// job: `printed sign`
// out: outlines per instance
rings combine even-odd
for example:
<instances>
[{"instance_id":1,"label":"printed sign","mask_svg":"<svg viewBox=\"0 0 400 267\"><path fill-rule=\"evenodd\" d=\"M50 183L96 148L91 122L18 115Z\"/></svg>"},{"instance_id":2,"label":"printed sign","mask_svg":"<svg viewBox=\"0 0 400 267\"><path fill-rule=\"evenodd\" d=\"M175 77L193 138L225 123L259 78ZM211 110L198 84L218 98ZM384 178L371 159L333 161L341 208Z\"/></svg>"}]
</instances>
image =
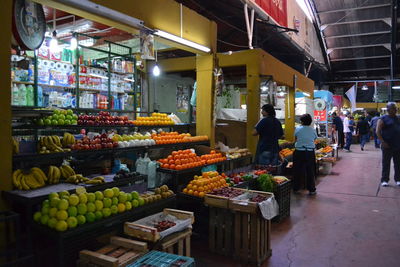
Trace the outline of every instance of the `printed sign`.
<instances>
[{"instance_id":1,"label":"printed sign","mask_svg":"<svg viewBox=\"0 0 400 267\"><path fill-rule=\"evenodd\" d=\"M314 110L314 120L317 122L322 122L327 121L327 114L326 109L321 111Z\"/></svg>"},{"instance_id":2,"label":"printed sign","mask_svg":"<svg viewBox=\"0 0 400 267\"><path fill-rule=\"evenodd\" d=\"M288 23L287 22L287 0L255 0L254 2L279 24L281 26L287 27Z\"/></svg>"}]
</instances>

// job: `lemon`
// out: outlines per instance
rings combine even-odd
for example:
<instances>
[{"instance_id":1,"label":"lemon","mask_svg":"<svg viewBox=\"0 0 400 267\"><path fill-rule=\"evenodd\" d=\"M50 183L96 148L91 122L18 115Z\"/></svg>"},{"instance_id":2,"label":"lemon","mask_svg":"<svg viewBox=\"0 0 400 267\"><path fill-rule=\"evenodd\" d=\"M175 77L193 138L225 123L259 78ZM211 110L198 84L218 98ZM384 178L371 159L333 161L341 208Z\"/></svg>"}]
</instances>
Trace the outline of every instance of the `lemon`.
<instances>
[{"instance_id":1,"label":"lemon","mask_svg":"<svg viewBox=\"0 0 400 267\"><path fill-rule=\"evenodd\" d=\"M102 192L98 191L96 191L95 194L96 200L102 200L104 197Z\"/></svg>"},{"instance_id":2,"label":"lemon","mask_svg":"<svg viewBox=\"0 0 400 267\"><path fill-rule=\"evenodd\" d=\"M58 220L66 220L68 218L68 214L67 211L63 210L59 210L58 212L57 210L56 216Z\"/></svg>"},{"instance_id":3,"label":"lemon","mask_svg":"<svg viewBox=\"0 0 400 267\"><path fill-rule=\"evenodd\" d=\"M69 217L67 220L68 228L74 228L78 225L78 221L76 217Z\"/></svg>"},{"instance_id":4,"label":"lemon","mask_svg":"<svg viewBox=\"0 0 400 267\"><path fill-rule=\"evenodd\" d=\"M56 230L62 232L67 230L68 229L68 225L66 221L64 220L60 220L56 223L55 228Z\"/></svg>"},{"instance_id":5,"label":"lemon","mask_svg":"<svg viewBox=\"0 0 400 267\"><path fill-rule=\"evenodd\" d=\"M88 202L94 202L96 199L96 197L94 193L89 193L88 192L87 197Z\"/></svg>"},{"instance_id":6,"label":"lemon","mask_svg":"<svg viewBox=\"0 0 400 267\"><path fill-rule=\"evenodd\" d=\"M42 215L41 212L35 212L33 217L34 219L34 221L39 222Z\"/></svg>"},{"instance_id":7,"label":"lemon","mask_svg":"<svg viewBox=\"0 0 400 267\"><path fill-rule=\"evenodd\" d=\"M58 222L56 218L50 218L48 221L47 225L49 226L47 227L54 228L55 228L57 223Z\"/></svg>"},{"instance_id":8,"label":"lemon","mask_svg":"<svg viewBox=\"0 0 400 267\"><path fill-rule=\"evenodd\" d=\"M69 206L69 202L65 199L61 199L58 204L58 210L67 210Z\"/></svg>"},{"instance_id":9,"label":"lemon","mask_svg":"<svg viewBox=\"0 0 400 267\"><path fill-rule=\"evenodd\" d=\"M118 212L121 213L125 212L126 208L125 204L121 203L119 203L117 207L118 208Z\"/></svg>"},{"instance_id":10,"label":"lemon","mask_svg":"<svg viewBox=\"0 0 400 267\"><path fill-rule=\"evenodd\" d=\"M85 215L87 211L87 205L85 204L81 204L83 203L79 204L77 207L78 211L78 214L83 215Z\"/></svg>"},{"instance_id":11,"label":"lemon","mask_svg":"<svg viewBox=\"0 0 400 267\"><path fill-rule=\"evenodd\" d=\"M80 200L78 196L75 194L71 194L73 195L69 196L69 203L71 206L75 206L79 204L79 200Z\"/></svg>"},{"instance_id":12,"label":"lemon","mask_svg":"<svg viewBox=\"0 0 400 267\"><path fill-rule=\"evenodd\" d=\"M79 195L79 199L81 204L86 204L88 200L87 198L87 194L85 193Z\"/></svg>"},{"instance_id":13,"label":"lemon","mask_svg":"<svg viewBox=\"0 0 400 267\"><path fill-rule=\"evenodd\" d=\"M50 208L49 212L49 216L52 217L56 217L56 214L58 210L57 208Z\"/></svg>"},{"instance_id":14,"label":"lemon","mask_svg":"<svg viewBox=\"0 0 400 267\"><path fill-rule=\"evenodd\" d=\"M112 198L114 195L114 191L112 189L108 188L109 189L105 189L104 192L104 196L107 198Z\"/></svg>"},{"instance_id":15,"label":"lemon","mask_svg":"<svg viewBox=\"0 0 400 267\"><path fill-rule=\"evenodd\" d=\"M96 209L97 211L101 211L103 209L104 205L102 201L100 200L96 200L95 203Z\"/></svg>"}]
</instances>

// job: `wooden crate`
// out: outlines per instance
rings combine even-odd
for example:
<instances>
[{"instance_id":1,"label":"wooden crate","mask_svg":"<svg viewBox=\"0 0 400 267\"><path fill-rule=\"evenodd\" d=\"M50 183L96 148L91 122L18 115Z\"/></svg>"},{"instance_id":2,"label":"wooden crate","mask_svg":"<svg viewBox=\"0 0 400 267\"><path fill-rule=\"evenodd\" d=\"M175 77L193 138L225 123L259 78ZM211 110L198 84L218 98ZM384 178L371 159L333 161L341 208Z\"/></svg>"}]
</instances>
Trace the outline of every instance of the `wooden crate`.
<instances>
[{"instance_id":1,"label":"wooden crate","mask_svg":"<svg viewBox=\"0 0 400 267\"><path fill-rule=\"evenodd\" d=\"M271 256L270 234L271 226L270 220L265 220L260 213L256 214L236 211L234 217L235 224L234 231L235 235L234 246L234 257L244 263L250 263L260 265L269 257Z\"/></svg>"},{"instance_id":2,"label":"wooden crate","mask_svg":"<svg viewBox=\"0 0 400 267\"><path fill-rule=\"evenodd\" d=\"M236 211L255 214L259 213L259 207L257 202L248 201L231 199L229 201L229 208L235 211ZM268 192L250 190L247 192L266 196L267 197L269 198L273 196L273 194Z\"/></svg>"},{"instance_id":3,"label":"wooden crate","mask_svg":"<svg viewBox=\"0 0 400 267\"><path fill-rule=\"evenodd\" d=\"M135 260L140 257L148 251L146 242L135 241L115 236L110 238L110 244L96 251L82 250L80 253L78 264L79 267L90 267L94 266L115 267L126 266L131 263Z\"/></svg>"},{"instance_id":4,"label":"wooden crate","mask_svg":"<svg viewBox=\"0 0 400 267\"><path fill-rule=\"evenodd\" d=\"M124 233L129 236L139 239L147 241L154 242L158 241L160 239L160 235L156 228L143 225L133 222L126 222L124 225ZM193 212L183 211L182 210L170 209L167 208L163 210L164 215L165 214L169 214L174 216L181 220L189 219L190 218L193 225L194 221L194 217Z\"/></svg>"},{"instance_id":5,"label":"wooden crate","mask_svg":"<svg viewBox=\"0 0 400 267\"><path fill-rule=\"evenodd\" d=\"M209 247L210 251L216 253L221 254L227 256L232 256L234 245L233 247L234 223L234 214L228 209L217 208L215 207L210 207L209 210Z\"/></svg>"},{"instance_id":6,"label":"wooden crate","mask_svg":"<svg viewBox=\"0 0 400 267\"><path fill-rule=\"evenodd\" d=\"M190 257L191 253L191 240L192 230L190 229L186 229L186 230L170 235L159 241L159 244L154 245L154 249L173 254Z\"/></svg>"},{"instance_id":7,"label":"wooden crate","mask_svg":"<svg viewBox=\"0 0 400 267\"><path fill-rule=\"evenodd\" d=\"M227 209L229 205L229 198L215 195L207 194L204 197L204 203L211 207L221 208L223 209Z\"/></svg>"}]
</instances>

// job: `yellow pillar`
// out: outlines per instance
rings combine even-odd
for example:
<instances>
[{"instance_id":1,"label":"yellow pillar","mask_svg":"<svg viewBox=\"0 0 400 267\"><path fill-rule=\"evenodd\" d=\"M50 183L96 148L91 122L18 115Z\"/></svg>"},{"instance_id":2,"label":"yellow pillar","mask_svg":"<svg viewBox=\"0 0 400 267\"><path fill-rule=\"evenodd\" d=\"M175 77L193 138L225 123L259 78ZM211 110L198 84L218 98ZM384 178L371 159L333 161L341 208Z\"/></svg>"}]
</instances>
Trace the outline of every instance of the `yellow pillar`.
<instances>
[{"instance_id":1,"label":"yellow pillar","mask_svg":"<svg viewBox=\"0 0 400 267\"><path fill-rule=\"evenodd\" d=\"M0 164L0 172L2 177L0 180L0 190L11 190L12 188L11 176L12 170L12 153L11 130L11 80L10 65L11 35L12 21L11 17L12 11L12 0L3 0L0 11L0 25L2 25L2 38L0 44L0 71L1 75L0 84L0 130L0 153L1 157ZM4 210L6 206L2 198L0 201L0 210Z\"/></svg>"},{"instance_id":2,"label":"yellow pillar","mask_svg":"<svg viewBox=\"0 0 400 267\"><path fill-rule=\"evenodd\" d=\"M294 141L295 120L295 89L289 87L286 97L285 106L285 139L290 141Z\"/></svg>"},{"instance_id":3,"label":"yellow pillar","mask_svg":"<svg viewBox=\"0 0 400 267\"><path fill-rule=\"evenodd\" d=\"M254 154L256 153L256 149L258 140L258 137L252 135L255 126L258 122L260 118L260 82L259 67L258 60L256 60L251 63L247 64L246 68L247 78L247 114L246 137L246 144L248 149Z\"/></svg>"},{"instance_id":4,"label":"yellow pillar","mask_svg":"<svg viewBox=\"0 0 400 267\"><path fill-rule=\"evenodd\" d=\"M215 127L213 118L214 116L214 88L215 88L213 75L214 65L214 55L208 55L206 56L197 56L196 61L196 67L197 71L196 76L197 83L196 114L196 135L207 135L210 139L211 146L214 147L215 143Z\"/></svg>"}]
</instances>

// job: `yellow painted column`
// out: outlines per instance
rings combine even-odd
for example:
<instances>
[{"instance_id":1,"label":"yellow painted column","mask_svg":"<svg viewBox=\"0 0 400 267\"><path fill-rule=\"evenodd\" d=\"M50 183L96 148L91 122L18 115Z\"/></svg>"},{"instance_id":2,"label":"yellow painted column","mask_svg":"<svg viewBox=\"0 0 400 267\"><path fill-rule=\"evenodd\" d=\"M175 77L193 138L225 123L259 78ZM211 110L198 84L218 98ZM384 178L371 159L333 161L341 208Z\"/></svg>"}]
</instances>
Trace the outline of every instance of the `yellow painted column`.
<instances>
[{"instance_id":1,"label":"yellow painted column","mask_svg":"<svg viewBox=\"0 0 400 267\"><path fill-rule=\"evenodd\" d=\"M252 135L255 126L258 122L260 118L260 77L259 62L257 59L246 65L247 83L247 116L246 137L246 141L247 147L255 156L258 141L258 137Z\"/></svg>"},{"instance_id":2,"label":"yellow painted column","mask_svg":"<svg viewBox=\"0 0 400 267\"><path fill-rule=\"evenodd\" d=\"M285 139L290 141L294 141L295 121L295 89L289 87L286 97L285 106Z\"/></svg>"},{"instance_id":3,"label":"yellow painted column","mask_svg":"<svg viewBox=\"0 0 400 267\"><path fill-rule=\"evenodd\" d=\"M0 181L0 190L8 190L12 189L11 175L12 171L12 153L11 130L11 74L10 65L11 35L12 21L11 17L12 11L12 0L2 0L0 11L0 25L2 25L2 35L0 45L0 72L1 76L0 83L0 140L0 156L1 154L0 167L1 178ZM0 210L3 210L7 207L1 197L0 204Z\"/></svg>"},{"instance_id":4,"label":"yellow painted column","mask_svg":"<svg viewBox=\"0 0 400 267\"><path fill-rule=\"evenodd\" d=\"M213 55L208 55L206 56L197 56L196 61L196 70L197 68L196 77L197 82L196 111L196 135L207 135L210 139L211 146L214 147L215 143L215 127L213 118L214 116L214 89L215 87L213 75L214 65L214 59Z\"/></svg>"}]
</instances>

